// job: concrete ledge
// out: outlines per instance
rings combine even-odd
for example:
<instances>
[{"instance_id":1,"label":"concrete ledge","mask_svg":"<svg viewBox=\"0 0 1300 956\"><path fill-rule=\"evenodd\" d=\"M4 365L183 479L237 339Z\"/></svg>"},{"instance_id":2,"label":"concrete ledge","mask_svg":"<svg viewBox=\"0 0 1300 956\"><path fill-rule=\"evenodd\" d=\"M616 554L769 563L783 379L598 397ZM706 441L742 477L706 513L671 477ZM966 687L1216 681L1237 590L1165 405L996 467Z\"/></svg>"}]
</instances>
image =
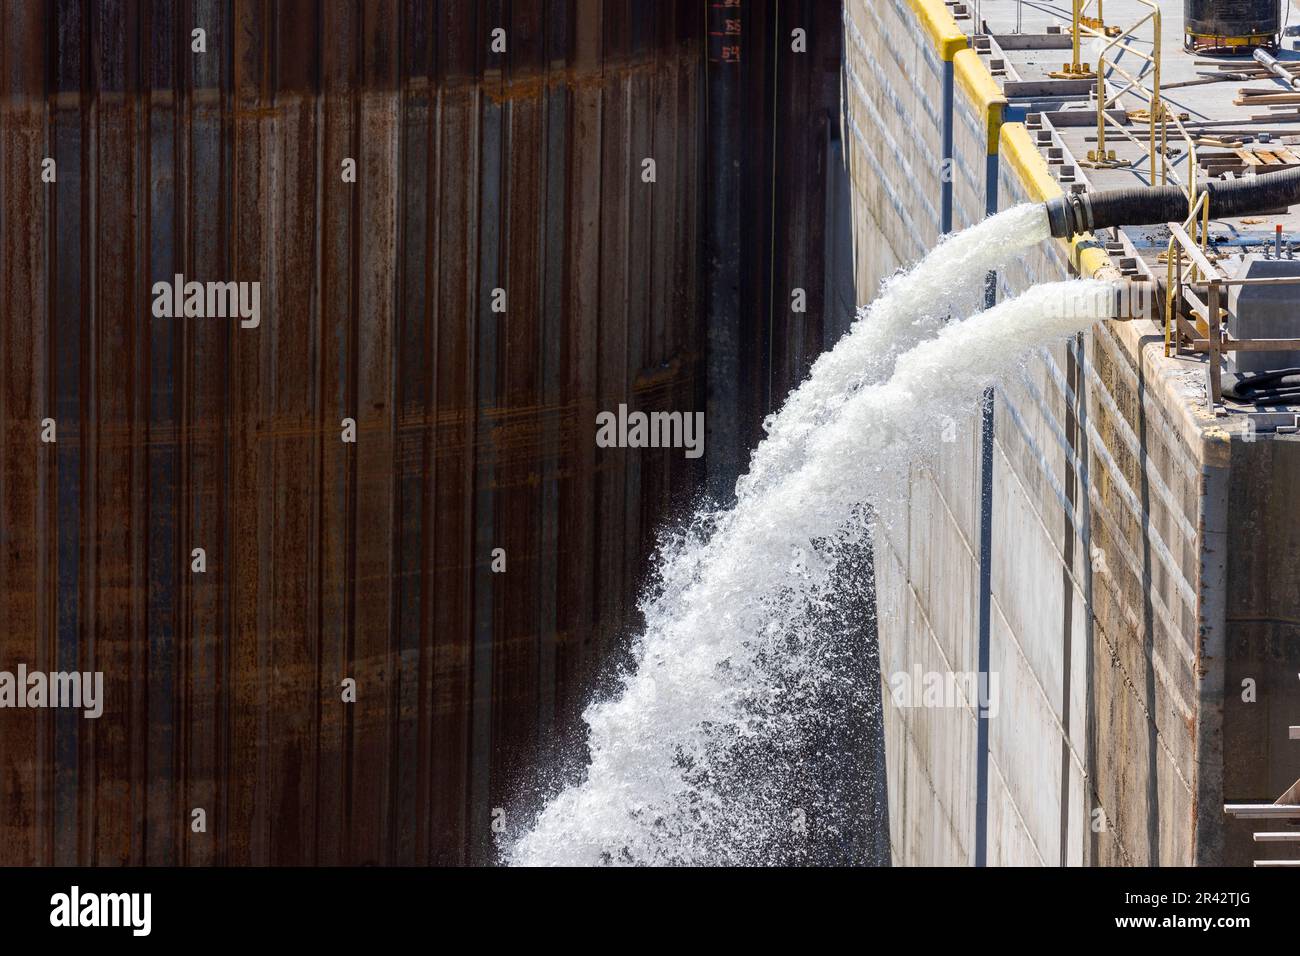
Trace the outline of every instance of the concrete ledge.
<instances>
[{"instance_id":1,"label":"concrete ledge","mask_svg":"<svg viewBox=\"0 0 1300 956\"><path fill-rule=\"evenodd\" d=\"M1063 194L1059 184L1051 175L1048 165L1022 123L1009 123L1001 127L1001 155L1013 166L1033 200L1044 202ZM1057 240L1067 251L1069 261L1081 276L1114 281L1122 279L1102 246L1091 233L1085 233L1069 241Z\"/></svg>"},{"instance_id":2,"label":"concrete ledge","mask_svg":"<svg viewBox=\"0 0 1300 956\"><path fill-rule=\"evenodd\" d=\"M1062 194L1058 183L1052 178L1047 164L1022 123L1005 123L1000 130L1000 153L1018 174L1031 198L1035 201L1043 202Z\"/></svg>"},{"instance_id":3,"label":"concrete ledge","mask_svg":"<svg viewBox=\"0 0 1300 956\"><path fill-rule=\"evenodd\" d=\"M960 88L974 106L977 113L983 116L988 137L987 152L991 156L999 152L1001 126L1008 101L976 52L970 49L962 49L957 52L954 59L955 77Z\"/></svg>"},{"instance_id":4,"label":"concrete ledge","mask_svg":"<svg viewBox=\"0 0 1300 956\"><path fill-rule=\"evenodd\" d=\"M908 0L909 5L917 15L923 27L943 60L951 62L959 51L968 47L968 38L955 21L943 0Z\"/></svg>"}]
</instances>

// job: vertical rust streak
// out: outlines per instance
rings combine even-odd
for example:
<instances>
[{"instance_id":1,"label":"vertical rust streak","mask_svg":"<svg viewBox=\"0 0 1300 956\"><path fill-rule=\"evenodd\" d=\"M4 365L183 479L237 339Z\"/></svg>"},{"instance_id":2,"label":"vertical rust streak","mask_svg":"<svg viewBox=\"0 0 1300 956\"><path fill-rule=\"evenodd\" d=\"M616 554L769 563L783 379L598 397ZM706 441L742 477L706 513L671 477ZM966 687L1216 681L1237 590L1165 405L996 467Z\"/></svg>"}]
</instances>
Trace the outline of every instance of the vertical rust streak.
<instances>
[{"instance_id":1,"label":"vertical rust streak","mask_svg":"<svg viewBox=\"0 0 1300 956\"><path fill-rule=\"evenodd\" d=\"M96 599L101 555L98 533L97 497L101 418L97 401L97 337L101 289L98 266L98 161L101 108L97 96L98 56L97 19L89 1L81 9L88 39L84 51L81 89L83 100L81 150L82 186L80 256L87 295L81 296L81 355L79 393L80 420L81 516L79 543L81 569L79 599L80 608L78 668L88 671L100 670L101 651L98 636L98 603ZM99 788L97 749L99 731L95 725L78 728L79 760L85 784L77 789L78 858L100 863L96 839L98 819L95 809Z\"/></svg>"},{"instance_id":2,"label":"vertical rust streak","mask_svg":"<svg viewBox=\"0 0 1300 956\"><path fill-rule=\"evenodd\" d=\"M327 164L325 153L327 112L324 107L325 91L325 11L319 9L312 38L317 54L313 87L317 93L313 103L313 127L312 150L315 172L312 200L312 314L311 420L315 438L312 444L310 557L308 567L310 593L308 597L313 628L312 655L312 686L315 691L311 726L312 764L311 768L312 852L306 861L317 866L322 865L321 841L322 811L322 749L324 741L324 704L331 689L324 671L325 646L324 601L325 581L325 453L326 429L324 383L326 312L325 305L324 186Z\"/></svg>"},{"instance_id":3,"label":"vertical rust streak","mask_svg":"<svg viewBox=\"0 0 1300 956\"><path fill-rule=\"evenodd\" d=\"M420 553L421 592L419 633L418 716L416 803L416 863L432 862L434 742L434 651L432 632L434 624L435 526L432 510L436 492L433 462L436 405L437 371L434 359L437 330L437 255L438 235L437 198L440 181L438 163L440 139L437 135L438 97L436 78L439 6L434 4L428 25L424 61L426 69L425 166L425 222L423 290L424 316L420 357L427 376L421 398L423 417L421 428L421 510L423 516Z\"/></svg>"},{"instance_id":4,"label":"vertical rust streak","mask_svg":"<svg viewBox=\"0 0 1300 956\"><path fill-rule=\"evenodd\" d=\"M189 19L178 13L178 28L173 42L174 74L176 102L173 132L176 182L173 199L176 235L180 237L181 249L173 257L174 267L181 272L191 272L193 239L188 197L192 180L190 131L191 123L191 73L183 67L182 41L188 34ZM181 563L178 555L177 570L181 598L177 634L177 711L183 730L177 735L176 748L180 799L179 809L186 811L193 805L191 775L193 739L191 649L195 611L193 578L189 573L189 561ZM194 397L191 390L194 379L191 366L192 346L187 322L179 325L179 346L177 393L182 397L178 414L181 430L178 527L181 531L179 554L188 552L195 538L192 534L193 526ZM177 814L173 831L181 862L190 863L190 845L185 836L188 829L182 812Z\"/></svg>"},{"instance_id":5,"label":"vertical rust streak","mask_svg":"<svg viewBox=\"0 0 1300 956\"><path fill-rule=\"evenodd\" d=\"M425 364L429 371L424 460L425 487L424 508L426 516L424 571L426 583L438 580L438 523L435 510L440 491L437 468L438 398L442 380L437 360L442 310L441 283L442 244L441 240L443 121L439 44L441 16L435 16L430 32L430 97L427 220L429 224L425 283L428 318L425 333ZM434 587L428 585L424 591L421 640L421 702L426 711L421 723L427 739L419 752L425 767L421 795L426 810L420 819L426 831L420 860L427 863L437 863L438 835L438 725L440 710L438 705L439 671L437 627L440 608Z\"/></svg>"},{"instance_id":6,"label":"vertical rust streak","mask_svg":"<svg viewBox=\"0 0 1300 956\"><path fill-rule=\"evenodd\" d=\"M131 592L136 634L148 634L151 622L149 612L148 536L147 503L150 498L147 452L150 437L148 425L152 367L149 358L149 330L147 297L144 293L149 259L146 245L148 233L147 106L143 80L145 40L144 17L139 0L129 0L128 21L136 26L131 37L133 55L127 59L128 110L133 190L128 199L133 213L131 242L135 269L130 281L134 311L133 367L137 382L145 383L144 387L137 386L132 405L132 488L131 507L133 547ZM126 803L133 808L129 863L138 866L147 861L148 807L149 645L128 634L127 643L132 655L132 728L127 742L132 766Z\"/></svg>"},{"instance_id":7,"label":"vertical rust streak","mask_svg":"<svg viewBox=\"0 0 1300 956\"><path fill-rule=\"evenodd\" d=\"M311 88L316 93L311 102L312 128L311 146L314 175L312 197L310 335L310 421L316 437L311 443L311 474L307 612L311 621L312 689L311 721L310 814L311 854L303 859L320 866L321 795L320 791L323 702L330 690L322 672L324 629L321 613L323 605L324 462L325 416L323 360L325 324L323 262L323 180L325 175L324 132L324 11L317 9L311 39L316 53Z\"/></svg>"},{"instance_id":8,"label":"vertical rust streak","mask_svg":"<svg viewBox=\"0 0 1300 956\"><path fill-rule=\"evenodd\" d=\"M39 426L49 404L42 397L45 330L51 327L46 303L51 289L47 276L53 250L40 229L48 220L49 188L36 177L43 157L51 154L39 38L40 12L19 9L0 26L0 61L11 55L14 68L0 71L0 289L0 443L0 616L5 628L0 645L0 668L11 669L23 660L36 668L48 666L51 649L49 604L40 597L51 592L46 544L51 538L45 482L38 480L49 455L39 438ZM0 859L28 866L48 862L51 848L46 776L52 727L46 714L30 711L7 714L0 740Z\"/></svg>"},{"instance_id":9,"label":"vertical rust streak","mask_svg":"<svg viewBox=\"0 0 1300 956\"><path fill-rule=\"evenodd\" d=\"M347 415L356 420L359 432L361 421L357 390L360 263L361 191L359 186L351 191L351 214L349 222L349 303L346 359L347 377L345 386ZM346 573L346 611L347 629L346 674L358 680L356 650L357 559L356 548L358 470L355 446L349 450L347 464ZM354 79L349 88L351 101L350 154L361 165L361 97L366 81L364 69L364 6L357 4L354 44ZM345 764L345 852L350 860L358 856L353 819L356 786L355 773L355 737L357 731L354 706L346 708L347 738Z\"/></svg>"},{"instance_id":10,"label":"vertical rust streak","mask_svg":"<svg viewBox=\"0 0 1300 956\"><path fill-rule=\"evenodd\" d=\"M46 483L44 534L42 538L45 548L45 624L44 661L57 667L58 631L57 595L58 591L58 464L55 446L44 448ZM58 274L58 211L57 190L46 190L46 207L45 314L47 343L43 406L39 411L42 416L58 414L57 369L58 324L56 315ZM47 761L44 773L37 776L37 786L47 797L43 826L47 847L45 864L52 865L56 862L57 791L56 714L51 710L44 722L44 755ZM56 107L58 60L54 31L49 31L44 48L48 61L44 69L45 155L53 157L57 152ZM48 21L57 21L53 0L47 0L45 13Z\"/></svg>"}]
</instances>

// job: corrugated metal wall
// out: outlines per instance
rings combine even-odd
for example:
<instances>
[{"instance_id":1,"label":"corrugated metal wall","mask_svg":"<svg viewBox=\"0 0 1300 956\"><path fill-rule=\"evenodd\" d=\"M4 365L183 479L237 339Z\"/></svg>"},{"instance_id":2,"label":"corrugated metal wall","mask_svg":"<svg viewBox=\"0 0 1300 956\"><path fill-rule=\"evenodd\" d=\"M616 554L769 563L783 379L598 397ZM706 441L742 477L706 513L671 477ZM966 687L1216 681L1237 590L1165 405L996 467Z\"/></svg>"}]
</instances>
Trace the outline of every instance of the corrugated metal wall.
<instances>
[{"instance_id":1,"label":"corrugated metal wall","mask_svg":"<svg viewBox=\"0 0 1300 956\"><path fill-rule=\"evenodd\" d=\"M690 504L703 472L679 450L599 450L593 443L595 412L619 406L687 411L704 407L701 231L706 30L699 4L561 0L310 2L4 2L0 54L0 669L103 671L107 704L98 721L67 710L0 710L0 863L423 863L491 860L491 808L516 806L536 767L575 749L578 712L630 624L657 528ZM774 89L803 89L778 105L796 116L794 162L831 135L831 105L808 116L808 99L835 90L839 10L786 4L825 24L803 85L773 85L771 63L745 67L768 171L774 167ZM224 318L154 318L151 285L179 273L188 279L260 281L262 324L254 330ZM775 173L746 184L767 210L751 266L769 280L780 221L816 250L826 208L804 198L777 214ZM786 386L822 343L775 352L771 303L746 344ZM771 400L768 394L741 407L751 433ZM745 12L770 31L778 21L765 3ZM786 169L813 195L825 176ZM340 701L343 678L358 680L357 703ZM640 181L642 157L658 164L653 186ZM494 27L505 28L506 54L489 50ZM57 443L40 441L44 418L56 419ZM207 572L191 571L191 550L206 549ZM345 417L357 421L356 444L340 440ZM356 159L356 183L341 181L343 159ZM506 573L492 572L492 549L505 549ZM191 830L193 809L207 811L206 833ZM41 182L44 158L55 159L56 183ZM505 289L506 312L491 311L495 288ZM806 322L821 337L820 298ZM207 52L190 48L201 27Z\"/></svg>"}]
</instances>

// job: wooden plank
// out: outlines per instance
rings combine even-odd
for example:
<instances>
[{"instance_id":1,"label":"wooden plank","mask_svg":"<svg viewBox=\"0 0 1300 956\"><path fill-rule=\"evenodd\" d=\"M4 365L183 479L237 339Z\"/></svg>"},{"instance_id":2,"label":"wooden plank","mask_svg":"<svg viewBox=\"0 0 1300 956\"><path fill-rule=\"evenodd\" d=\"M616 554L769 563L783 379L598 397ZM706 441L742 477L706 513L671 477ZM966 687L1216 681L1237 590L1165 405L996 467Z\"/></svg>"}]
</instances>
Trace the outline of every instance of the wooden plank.
<instances>
[{"instance_id":1,"label":"wooden plank","mask_svg":"<svg viewBox=\"0 0 1300 956\"><path fill-rule=\"evenodd\" d=\"M1219 349L1221 333L1220 318L1220 285L1212 280L1209 287L1208 309L1209 317L1209 331L1208 370L1211 400L1216 404L1221 401L1221 370Z\"/></svg>"},{"instance_id":2,"label":"wooden plank","mask_svg":"<svg viewBox=\"0 0 1300 956\"><path fill-rule=\"evenodd\" d=\"M1300 805L1254 804L1225 804L1224 809L1225 813L1237 819L1300 819Z\"/></svg>"},{"instance_id":3,"label":"wooden plank","mask_svg":"<svg viewBox=\"0 0 1300 956\"><path fill-rule=\"evenodd\" d=\"M1203 334L1201 329L1180 316L1178 318L1178 329L1180 333L1185 339L1190 340L1195 339L1197 335ZM1182 346L1183 350L1189 350L1186 346Z\"/></svg>"},{"instance_id":4,"label":"wooden plank","mask_svg":"<svg viewBox=\"0 0 1300 956\"><path fill-rule=\"evenodd\" d=\"M1241 96L1234 100L1234 104L1241 106L1245 105L1292 104L1300 103L1300 93L1279 93L1277 94Z\"/></svg>"},{"instance_id":5,"label":"wooden plank","mask_svg":"<svg viewBox=\"0 0 1300 956\"><path fill-rule=\"evenodd\" d=\"M1276 95L1280 92L1280 88L1275 86L1268 87L1247 87L1239 88L1238 93L1245 97L1252 97Z\"/></svg>"},{"instance_id":6,"label":"wooden plank","mask_svg":"<svg viewBox=\"0 0 1300 956\"><path fill-rule=\"evenodd\" d=\"M1260 352L1300 350L1300 339L1225 339L1221 340L1218 349L1222 352ZM1208 340L1204 338L1195 338L1190 347L1191 351L1203 353L1208 351Z\"/></svg>"},{"instance_id":7,"label":"wooden plank","mask_svg":"<svg viewBox=\"0 0 1300 956\"><path fill-rule=\"evenodd\" d=\"M1203 323L1208 322L1208 312L1205 303L1198 298L1190 288L1184 288L1184 300L1188 305L1192 313Z\"/></svg>"},{"instance_id":8,"label":"wooden plank","mask_svg":"<svg viewBox=\"0 0 1300 956\"><path fill-rule=\"evenodd\" d=\"M1226 63L1220 60L1198 59L1193 62L1197 66L1212 66L1220 70L1234 72L1245 72L1256 73L1262 76L1267 75L1272 75L1269 70L1250 61L1239 63ZM1279 65L1290 72L1300 71L1300 63L1282 61L1278 61Z\"/></svg>"},{"instance_id":9,"label":"wooden plank","mask_svg":"<svg viewBox=\"0 0 1300 956\"><path fill-rule=\"evenodd\" d=\"M1294 350L1300 350L1300 338L1278 339L1234 339L1224 338L1219 342L1219 351L1250 352L1260 352Z\"/></svg>"},{"instance_id":10,"label":"wooden plank","mask_svg":"<svg viewBox=\"0 0 1300 956\"><path fill-rule=\"evenodd\" d=\"M1278 277L1258 278L1247 278L1241 277L1235 278L1219 277L1219 283L1223 286L1247 285L1254 286L1279 285L1289 285L1300 284L1300 277L1294 277L1282 276Z\"/></svg>"}]
</instances>

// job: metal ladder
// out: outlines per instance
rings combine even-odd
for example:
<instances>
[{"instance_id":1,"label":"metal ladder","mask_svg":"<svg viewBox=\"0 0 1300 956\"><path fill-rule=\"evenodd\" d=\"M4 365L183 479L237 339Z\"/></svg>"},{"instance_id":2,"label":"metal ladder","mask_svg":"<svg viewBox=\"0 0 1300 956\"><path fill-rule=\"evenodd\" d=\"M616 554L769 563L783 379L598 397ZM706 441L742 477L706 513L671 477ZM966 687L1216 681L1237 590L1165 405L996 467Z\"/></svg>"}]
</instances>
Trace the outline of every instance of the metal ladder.
<instances>
[{"instance_id":1,"label":"metal ladder","mask_svg":"<svg viewBox=\"0 0 1300 956\"><path fill-rule=\"evenodd\" d=\"M1300 821L1300 780L1296 780L1274 804L1225 804L1224 811L1234 818L1251 820ZM1277 831L1256 831L1253 835L1254 843L1300 843L1300 826L1293 830ZM1254 860L1255 867L1300 867L1300 859L1288 860ZM1289 726L1289 736L1290 740L1300 740L1300 726Z\"/></svg>"}]
</instances>

